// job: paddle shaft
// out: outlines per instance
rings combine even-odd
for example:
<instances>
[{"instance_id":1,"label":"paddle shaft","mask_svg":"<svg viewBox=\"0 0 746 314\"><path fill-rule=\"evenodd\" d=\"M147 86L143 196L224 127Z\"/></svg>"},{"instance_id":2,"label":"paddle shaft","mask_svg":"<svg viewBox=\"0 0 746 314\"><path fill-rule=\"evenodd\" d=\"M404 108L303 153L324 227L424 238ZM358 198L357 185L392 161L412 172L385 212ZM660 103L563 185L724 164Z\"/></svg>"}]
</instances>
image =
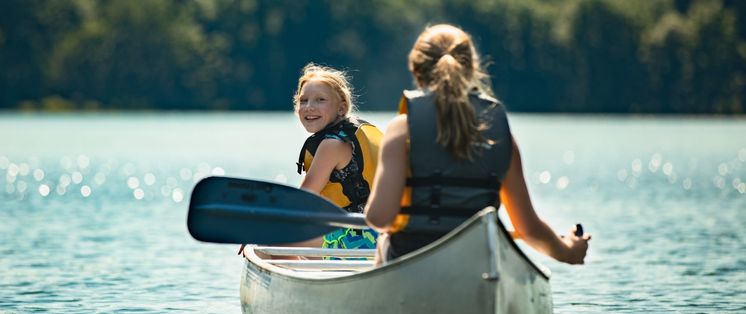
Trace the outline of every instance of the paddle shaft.
<instances>
[{"instance_id":1,"label":"paddle shaft","mask_svg":"<svg viewBox=\"0 0 746 314\"><path fill-rule=\"evenodd\" d=\"M214 216L242 218L249 216L256 220L265 219L271 219L278 222L282 222L312 224L345 228L365 229L370 227L366 223L362 214L347 213L349 214L309 211L305 212L294 210L288 210L280 208L262 207L248 207L244 205L220 204L204 204L206 205L196 206L195 210L209 211Z\"/></svg>"}]
</instances>

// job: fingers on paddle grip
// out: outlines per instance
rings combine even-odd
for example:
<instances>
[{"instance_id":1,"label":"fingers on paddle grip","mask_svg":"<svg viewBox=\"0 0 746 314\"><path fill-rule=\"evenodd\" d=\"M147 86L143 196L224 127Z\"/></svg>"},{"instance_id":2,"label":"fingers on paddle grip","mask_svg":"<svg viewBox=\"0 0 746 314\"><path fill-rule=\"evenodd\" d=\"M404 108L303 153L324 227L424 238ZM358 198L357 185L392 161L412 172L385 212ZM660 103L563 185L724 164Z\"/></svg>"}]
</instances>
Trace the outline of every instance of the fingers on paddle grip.
<instances>
[{"instance_id":1,"label":"fingers on paddle grip","mask_svg":"<svg viewBox=\"0 0 746 314\"><path fill-rule=\"evenodd\" d=\"M576 226L575 235L578 237L582 237L582 236L584 233L584 231L582 226L579 222Z\"/></svg>"}]
</instances>

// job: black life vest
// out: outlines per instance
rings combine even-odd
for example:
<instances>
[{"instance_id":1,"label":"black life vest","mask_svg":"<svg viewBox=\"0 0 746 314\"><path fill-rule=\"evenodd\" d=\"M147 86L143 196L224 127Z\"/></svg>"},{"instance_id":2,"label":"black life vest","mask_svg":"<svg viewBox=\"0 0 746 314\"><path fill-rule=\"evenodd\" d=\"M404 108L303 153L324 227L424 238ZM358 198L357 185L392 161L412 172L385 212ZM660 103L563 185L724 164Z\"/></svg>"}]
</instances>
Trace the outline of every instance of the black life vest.
<instances>
[{"instance_id":1,"label":"black life vest","mask_svg":"<svg viewBox=\"0 0 746 314\"><path fill-rule=\"evenodd\" d=\"M437 142L437 113L434 94L420 91L405 91L400 104L400 113L407 113L409 140L410 170L401 204L402 208L399 216L403 216L410 226L417 223L443 224L446 230L456 226L487 206L499 206L499 188L509 166L512 154L512 140L505 109L498 100L475 90L469 93L469 101L478 117L480 123L484 123L489 127L481 133L485 141L472 161L457 159ZM437 234L417 234L409 232L405 227L402 231L391 234L389 258L400 256L427 244L444 235L447 231Z\"/></svg>"},{"instance_id":2,"label":"black life vest","mask_svg":"<svg viewBox=\"0 0 746 314\"><path fill-rule=\"evenodd\" d=\"M335 169L330 176L329 181L320 193L334 203L350 212L361 213L369 196L378 160L378 151L382 134L380 130L373 125L363 120L346 118L323 129L307 138L300 151L297 164L297 170L299 174L310 169L315 154L321 142L328 138L335 138L353 145L352 159L349 164L340 170Z\"/></svg>"}]
</instances>

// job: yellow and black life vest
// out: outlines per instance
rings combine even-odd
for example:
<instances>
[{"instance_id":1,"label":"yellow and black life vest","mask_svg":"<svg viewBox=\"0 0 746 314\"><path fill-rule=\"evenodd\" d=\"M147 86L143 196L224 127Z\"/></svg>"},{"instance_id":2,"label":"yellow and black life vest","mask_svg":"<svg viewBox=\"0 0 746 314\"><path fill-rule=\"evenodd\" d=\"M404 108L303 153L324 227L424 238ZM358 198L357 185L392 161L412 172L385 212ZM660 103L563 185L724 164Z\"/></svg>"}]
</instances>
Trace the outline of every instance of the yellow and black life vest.
<instances>
[{"instance_id":1,"label":"yellow and black life vest","mask_svg":"<svg viewBox=\"0 0 746 314\"><path fill-rule=\"evenodd\" d=\"M352 158L349 164L340 170L333 170L328 183L322 190L320 194L331 200L332 202L350 212L361 213L369 196L378 160L378 151L382 135L381 131L373 125L365 121L356 119L346 118L315 133L306 140L300 152L297 164L297 170L299 174L309 170L317 149L323 139L332 138L351 143L353 147Z\"/></svg>"}]
</instances>

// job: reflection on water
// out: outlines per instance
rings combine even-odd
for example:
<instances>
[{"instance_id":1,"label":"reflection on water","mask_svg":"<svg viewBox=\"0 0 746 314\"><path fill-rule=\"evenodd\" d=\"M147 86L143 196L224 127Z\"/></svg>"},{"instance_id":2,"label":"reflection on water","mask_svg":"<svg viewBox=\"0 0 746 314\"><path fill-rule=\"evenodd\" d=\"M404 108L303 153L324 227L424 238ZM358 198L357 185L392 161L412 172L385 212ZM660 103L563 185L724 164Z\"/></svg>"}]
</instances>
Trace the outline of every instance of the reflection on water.
<instances>
[{"instance_id":1,"label":"reflection on water","mask_svg":"<svg viewBox=\"0 0 746 314\"><path fill-rule=\"evenodd\" d=\"M239 313L238 284L241 261L235 254L236 246L198 243L186 234L185 219L189 196L196 181L211 175L247 177L298 185L294 162L306 135L290 113L248 114L197 114L45 116L8 115L0 117L0 235L0 296L0 311L103 312L194 312ZM746 312L746 254L746 215L746 136L744 120L511 115L511 126L522 153L525 173L536 209L559 232L580 221L594 237L586 266L565 266L529 251L532 256L553 270L554 309L559 313L598 312ZM383 129L393 113L363 115Z\"/></svg>"}]
</instances>

